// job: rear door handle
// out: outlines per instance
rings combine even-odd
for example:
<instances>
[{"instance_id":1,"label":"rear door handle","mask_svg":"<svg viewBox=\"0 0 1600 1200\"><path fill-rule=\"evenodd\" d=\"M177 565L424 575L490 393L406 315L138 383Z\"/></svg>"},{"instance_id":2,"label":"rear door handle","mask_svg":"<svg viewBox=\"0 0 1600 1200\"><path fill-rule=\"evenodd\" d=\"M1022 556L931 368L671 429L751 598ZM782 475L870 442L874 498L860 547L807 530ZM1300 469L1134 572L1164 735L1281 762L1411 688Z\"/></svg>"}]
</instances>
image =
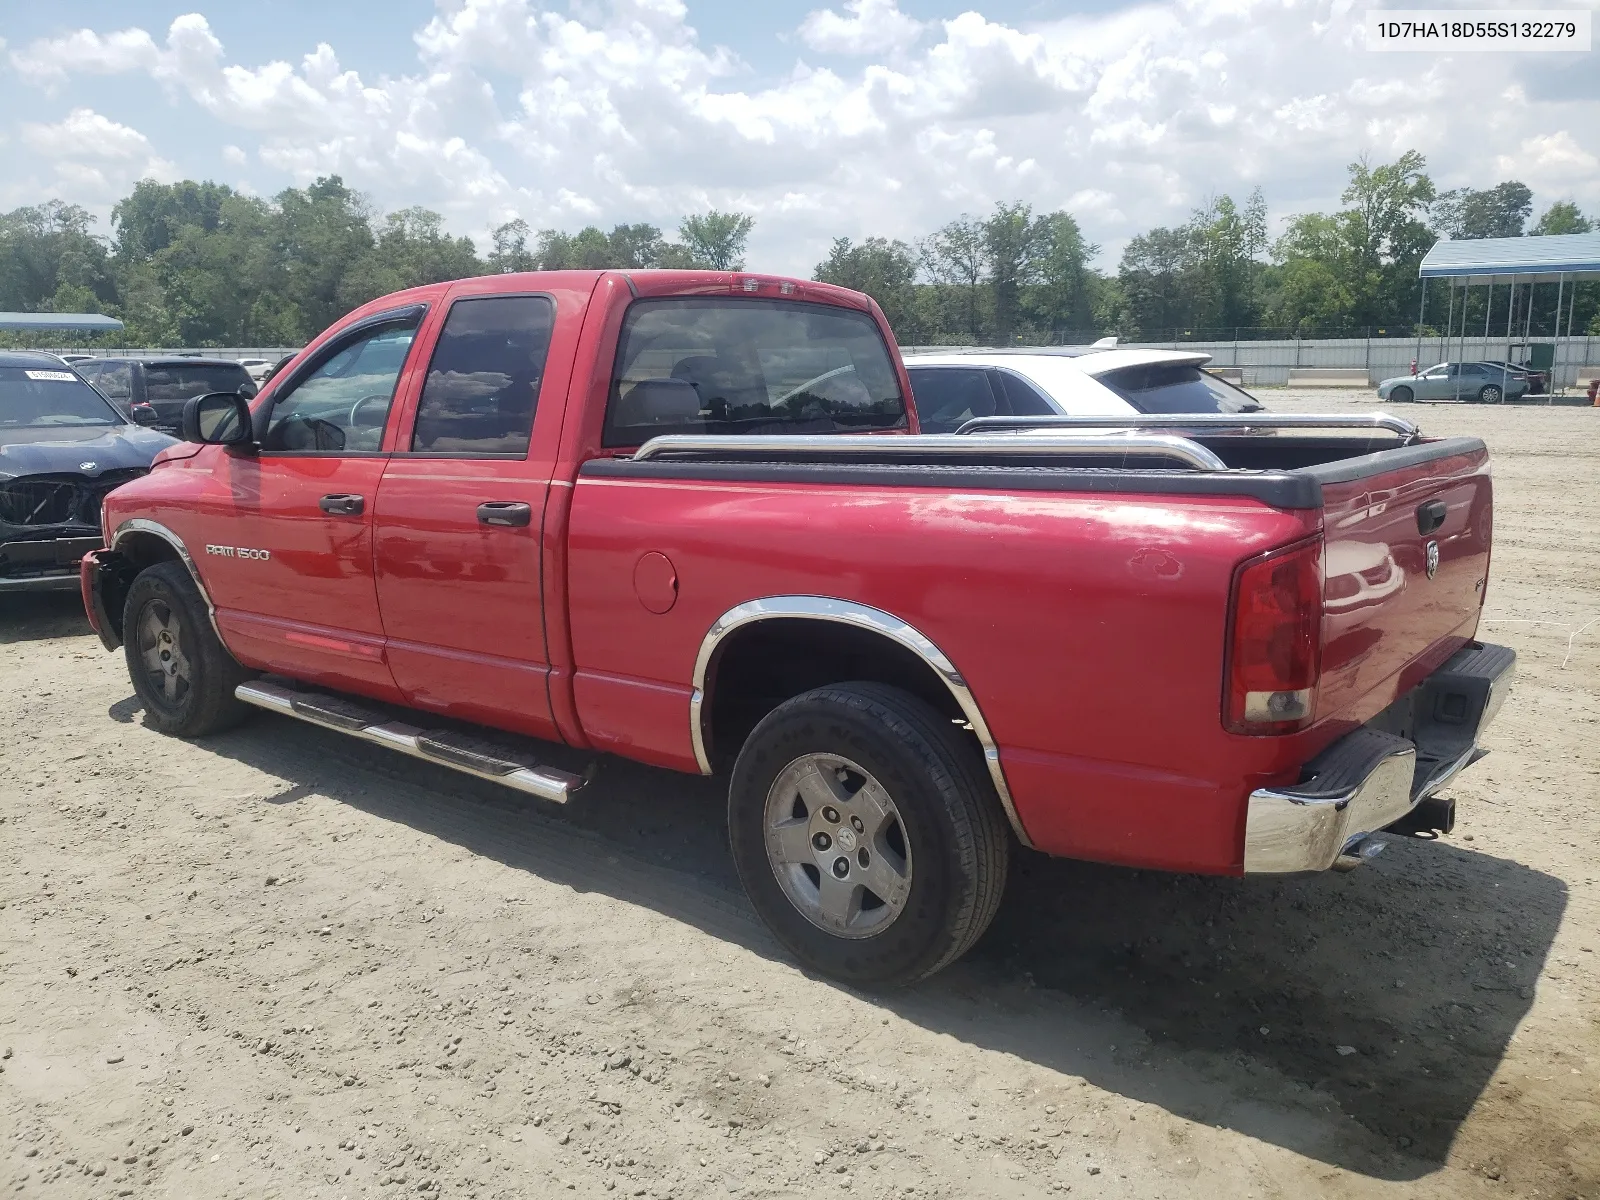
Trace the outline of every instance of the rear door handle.
<instances>
[{"instance_id":1,"label":"rear door handle","mask_svg":"<svg viewBox=\"0 0 1600 1200\"><path fill-rule=\"evenodd\" d=\"M322 497L319 501L319 507L322 511L331 515L361 515L364 510L364 497L353 494L330 494Z\"/></svg>"},{"instance_id":2,"label":"rear door handle","mask_svg":"<svg viewBox=\"0 0 1600 1200\"><path fill-rule=\"evenodd\" d=\"M1446 518L1448 510L1444 502L1435 499L1422 505L1417 510L1417 524L1420 535L1428 535L1441 527Z\"/></svg>"},{"instance_id":3,"label":"rear door handle","mask_svg":"<svg viewBox=\"0 0 1600 1200\"><path fill-rule=\"evenodd\" d=\"M485 502L478 505L476 512L480 524L502 527L528 527L531 522L531 505L524 502Z\"/></svg>"}]
</instances>

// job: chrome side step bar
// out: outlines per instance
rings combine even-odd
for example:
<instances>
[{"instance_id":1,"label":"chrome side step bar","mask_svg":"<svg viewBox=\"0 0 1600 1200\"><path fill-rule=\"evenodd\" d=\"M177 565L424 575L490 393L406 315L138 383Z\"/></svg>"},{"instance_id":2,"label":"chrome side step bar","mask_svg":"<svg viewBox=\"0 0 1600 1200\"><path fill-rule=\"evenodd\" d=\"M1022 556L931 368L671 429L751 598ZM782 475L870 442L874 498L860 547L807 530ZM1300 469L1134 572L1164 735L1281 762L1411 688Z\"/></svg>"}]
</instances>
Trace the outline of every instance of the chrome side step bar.
<instances>
[{"instance_id":1,"label":"chrome side step bar","mask_svg":"<svg viewBox=\"0 0 1600 1200\"><path fill-rule=\"evenodd\" d=\"M240 701L269 711L276 712L493 782L553 803L564 803L586 784L585 777L505 758L490 745L444 731L425 730L397 721L371 720L379 714L364 712L358 703L330 694L295 690L260 679L238 685L234 693Z\"/></svg>"}]
</instances>

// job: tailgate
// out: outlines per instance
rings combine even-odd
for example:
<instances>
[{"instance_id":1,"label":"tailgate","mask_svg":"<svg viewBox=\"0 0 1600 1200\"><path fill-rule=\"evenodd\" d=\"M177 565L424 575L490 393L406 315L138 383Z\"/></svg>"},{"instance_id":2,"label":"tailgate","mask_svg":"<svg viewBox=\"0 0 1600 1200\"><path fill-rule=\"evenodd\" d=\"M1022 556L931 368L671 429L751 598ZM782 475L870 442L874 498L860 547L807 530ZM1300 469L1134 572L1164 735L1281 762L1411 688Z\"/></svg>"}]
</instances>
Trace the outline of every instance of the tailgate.
<instances>
[{"instance_id":1,"label":"tailgate","mask_svg":"<svg viewBox=\"0 0 1600 1200\"><path fill-rule=\"evenodd\" d=\"M1424 445L1369 456L1357 478L1339 478L1340 471L1324 481L1325 567L1322 668L1317 703L1318 720L1363 723L1427 676L1474 635L1486 589L1491 545L1492 489L1487 452L1480 443L1461 439L1439 446L1439 456L1429 456Z\"/></svg>"}]
</instances>

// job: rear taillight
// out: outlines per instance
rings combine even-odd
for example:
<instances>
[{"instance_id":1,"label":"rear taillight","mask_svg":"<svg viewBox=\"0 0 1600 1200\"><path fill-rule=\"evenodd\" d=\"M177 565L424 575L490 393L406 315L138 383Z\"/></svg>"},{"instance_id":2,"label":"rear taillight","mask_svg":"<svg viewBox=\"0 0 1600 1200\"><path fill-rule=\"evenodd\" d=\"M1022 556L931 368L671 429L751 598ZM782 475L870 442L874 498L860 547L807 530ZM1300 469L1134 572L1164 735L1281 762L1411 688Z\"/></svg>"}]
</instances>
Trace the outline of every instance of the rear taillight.
<instances>
[{"instance_id":1,"label":"rear taillight","mask_svg":"<svg viewBox=\"0 0 1600 1200\"><path fill-rule=\"evenodd\" d=\"M1235 573L1225 688L1225 724L1232 732L1250 734L1283 734L1304 728L1313 720L1320 661L1323 574L1321 537L1243 563Z\"/></svg>"}]
</instances>

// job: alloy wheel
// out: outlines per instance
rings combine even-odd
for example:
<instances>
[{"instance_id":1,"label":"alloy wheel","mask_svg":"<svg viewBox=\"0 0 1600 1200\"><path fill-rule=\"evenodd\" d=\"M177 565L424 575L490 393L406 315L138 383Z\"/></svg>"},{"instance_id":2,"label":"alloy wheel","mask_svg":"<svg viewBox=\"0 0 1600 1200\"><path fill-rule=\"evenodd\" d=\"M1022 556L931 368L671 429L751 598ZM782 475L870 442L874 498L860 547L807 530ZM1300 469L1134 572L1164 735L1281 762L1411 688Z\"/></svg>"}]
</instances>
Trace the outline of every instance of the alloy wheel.
<instances>
[{"instance_id":1,"label":"alloy wheel","mask_svg":"<svg viewBox=\"0 0 1600 1200\"><path fill-rule=\"evenodd\" d=\"M162 600L151 600L140 615L137 634L140 657L152 687L169 706L177 706L193 687L193 671L184 647L183 633L177 613Z\"/></svg>"},{"instance_id":2,"label":"alloy wheel","mask_svg":"<svg viewBox=\"0 0 1600 1200\"><path fill-rule=\"evenodd\" d=\"M885 930L905 908L912 882L911 849L900 814L891 796L871 774L849 759L826 753L810 753L792 761L777 775L766 800L763 825L768 861L785 896L811 923L833 935L853 939L871 936Z\"/></svg>"}]
</instances>

